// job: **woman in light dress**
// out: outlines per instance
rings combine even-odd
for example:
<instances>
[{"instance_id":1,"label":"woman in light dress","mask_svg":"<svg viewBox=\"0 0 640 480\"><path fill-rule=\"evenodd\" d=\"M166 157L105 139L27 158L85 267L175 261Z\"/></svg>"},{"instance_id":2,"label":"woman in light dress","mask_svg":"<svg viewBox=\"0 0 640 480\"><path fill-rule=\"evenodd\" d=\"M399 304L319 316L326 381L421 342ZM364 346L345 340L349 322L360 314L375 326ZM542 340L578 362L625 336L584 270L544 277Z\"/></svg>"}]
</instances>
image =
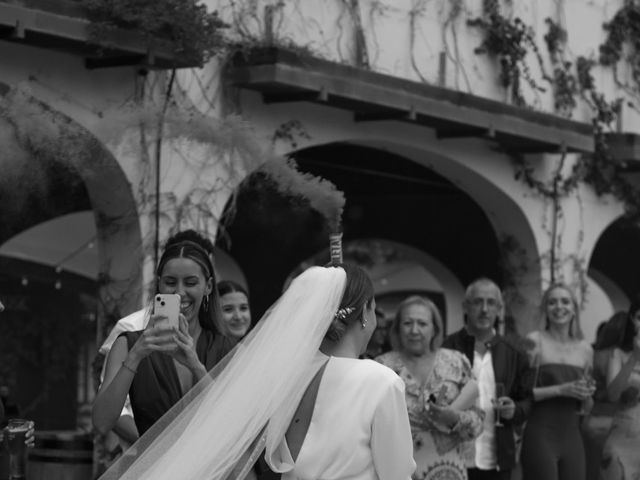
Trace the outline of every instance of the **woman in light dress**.
<instances>
[{"instance_id":1,"label":"woman in light dress","mask_svg":"<svg viewBox=\"0 0 640 480\"><path fill-rule=\"evenodd\" d=\"M440 347L444 330L438 308L430 300L417 296L412 296L401 302L390 330L393 350L378 357L378 361L394 370L406 384L406 400L411 422L413 438L413 453L417 466L413 480L463 480L468 477L463 456L463 444L482 433L484 413L473 405L479 392L468 359L460 352Z\"/></svg>"},{"instance_id":2,"label":"woman in light dress","mask_svg":"<svg viewBox=\"0 0 640 480\"><path fill-rule=\"evenodd\" d=\"M640 319L640 299L636 299L629 308L624 334L619 348L615 348L610 359L607 377L607 394L610 401L617 404L617 410L614 416L611 428L604 445L601 462L601 480L630 480L640 478Z\"/></svg>"}]
</instances>

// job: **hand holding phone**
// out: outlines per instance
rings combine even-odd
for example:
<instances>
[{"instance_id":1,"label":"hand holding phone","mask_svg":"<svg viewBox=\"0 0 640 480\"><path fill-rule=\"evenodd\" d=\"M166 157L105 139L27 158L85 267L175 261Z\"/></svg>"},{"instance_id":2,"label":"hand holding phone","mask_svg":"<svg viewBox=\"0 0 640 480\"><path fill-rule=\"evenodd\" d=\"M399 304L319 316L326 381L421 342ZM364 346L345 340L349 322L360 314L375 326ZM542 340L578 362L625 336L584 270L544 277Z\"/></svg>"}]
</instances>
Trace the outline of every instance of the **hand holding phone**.
<instances>
[{"instance_id":1,"label":"hand holding phone","mask_svg":"<svg viewBox=\"0 0 640 480\"><path fill-rule=\"evenodd\" d=\"M179 328L179 320L181 297L177 294L156 294L154 298L154 305L153 314L157 316L162 316L167 318L156 319L154 323L154 327L158 326L167 327L172 327L178 330Z\"/></svg>"}]
</instances>

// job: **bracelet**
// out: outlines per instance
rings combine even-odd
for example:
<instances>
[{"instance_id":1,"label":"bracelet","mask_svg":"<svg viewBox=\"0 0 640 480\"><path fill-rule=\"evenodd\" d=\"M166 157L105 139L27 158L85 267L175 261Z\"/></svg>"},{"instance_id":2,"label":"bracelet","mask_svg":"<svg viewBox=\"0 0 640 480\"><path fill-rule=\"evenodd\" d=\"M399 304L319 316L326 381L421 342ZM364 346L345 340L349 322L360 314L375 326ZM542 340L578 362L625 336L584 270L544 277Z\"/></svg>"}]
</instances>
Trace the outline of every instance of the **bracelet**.
<instances>
[{"instance_id":1,"label":"bracelet","mask_svg":"<svg viewBox=\"0 0 640 480\"><path fill-rule=\"evenodd\" d=\"M129 371L133 374L137 374L137 370L129 366L123 360L122 365L122 367Z\"/></svg>"}]
</instances>

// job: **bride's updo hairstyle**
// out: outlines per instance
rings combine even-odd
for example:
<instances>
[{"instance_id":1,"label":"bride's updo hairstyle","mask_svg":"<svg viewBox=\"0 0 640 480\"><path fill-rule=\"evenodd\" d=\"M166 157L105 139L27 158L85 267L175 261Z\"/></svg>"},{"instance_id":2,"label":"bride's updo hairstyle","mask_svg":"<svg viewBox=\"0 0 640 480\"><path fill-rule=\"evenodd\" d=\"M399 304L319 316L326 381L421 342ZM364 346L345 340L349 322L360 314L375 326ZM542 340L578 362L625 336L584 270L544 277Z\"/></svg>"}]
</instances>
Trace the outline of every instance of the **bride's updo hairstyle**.
<instances>
[{"instance_id":1,"label":"bride's updo hairstyle","mask_svg":"<svg viewBox=\"0 0 640 480\"><path fill-rule=\"evenodd\" d=\"M357 266L350 264L341 264L336 266L346 271L346 281L344 293L338 310L335 315L333 320L326 333L325 339L335 342L339 341L350 326L355 323L360 324L363 317L365 308L370 307L372 301L374 297L374 290L372 282L364 270Z\"/></svg>"}]
</instances>

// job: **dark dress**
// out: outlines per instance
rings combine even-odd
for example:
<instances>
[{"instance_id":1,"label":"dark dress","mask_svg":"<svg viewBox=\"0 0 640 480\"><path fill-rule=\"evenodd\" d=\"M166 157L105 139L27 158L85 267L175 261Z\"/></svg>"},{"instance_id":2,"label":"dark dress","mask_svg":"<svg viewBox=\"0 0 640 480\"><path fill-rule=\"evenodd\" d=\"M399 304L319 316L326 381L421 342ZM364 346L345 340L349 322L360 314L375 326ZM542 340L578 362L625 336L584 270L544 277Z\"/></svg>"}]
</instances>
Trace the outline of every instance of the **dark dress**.
<instances>
[{"instance_id":1,"label":"dark dress","mask_svg":"<svg viewBox=\"0 0 640 480\"><path fill-rule=\"evenodd\" d=\"M581 418L578 414L580 407L580 401L567 397L555 397L546 400L535 402L529 417L524 434L521 458L524 480L583 480L585 476L585 454L579 425ZM582 377L583 368L571 365L551 363L540 365L536 386L544 387L577 380Z\"/></svg>"},{"instance_id":2,"label":"dark dress","mask_svg":"<svg viewBox=\"0 0 640 480\"><path fill-rule=\"evenodd\" d=\"M142 360L138 366L137 371L130 388L129 393L135 421L138 430L141 436L175 404L179 401L186 392L182 391L177 371L172 357L159 352L153 352ZM210 371L233 347L232 341L221 335L217 335L203 329L196 344L196 353L201 363ZM144 331L134 331L126 332L121 335L126 337L129 351Z\"/></svg>"}]
</instances>

